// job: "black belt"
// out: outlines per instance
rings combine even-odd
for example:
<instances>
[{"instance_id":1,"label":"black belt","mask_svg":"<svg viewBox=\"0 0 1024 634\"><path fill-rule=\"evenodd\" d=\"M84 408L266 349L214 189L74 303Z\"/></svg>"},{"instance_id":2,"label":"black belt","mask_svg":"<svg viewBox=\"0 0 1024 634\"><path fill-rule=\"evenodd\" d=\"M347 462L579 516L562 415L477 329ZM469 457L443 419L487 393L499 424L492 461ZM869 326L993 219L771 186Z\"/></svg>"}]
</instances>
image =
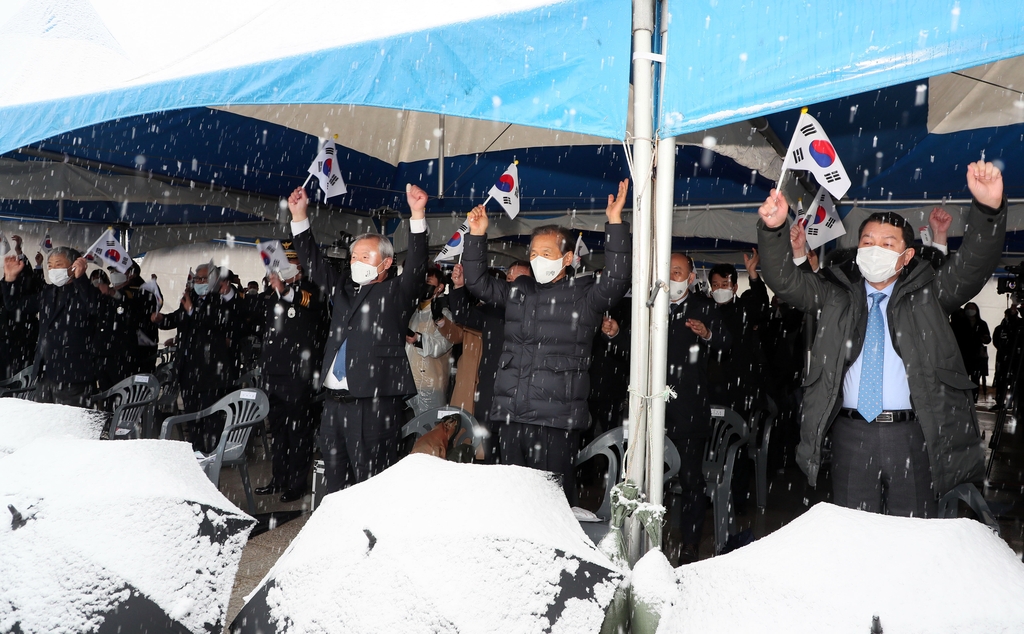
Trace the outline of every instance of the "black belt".
<instances>
[{"instance_id":1,"label":"black belt","mask_svg":"<svg viewBox=\"0 0 1024 634\"><path fill-rule=\"evenodd\" d=\"M357 399L350 394L349 390L344 389L338 390L330 389L326 389L327 397L333 400L344 403L351 403Z\"/></svg>"},{"instance_id":2,"label":"black belt","mask_svg":"<svg viewBox=\"0 0 1024 634\"><path fill-rule=\"evenodd\" d=\"M887 423L904 422L916 419L916 415L913 410L888 410L880 413L872 422ZM842 416L853 419L860 420L866 420L858 410L850 408L841 408L839 414Z\"/></svg>"}]
</instances>

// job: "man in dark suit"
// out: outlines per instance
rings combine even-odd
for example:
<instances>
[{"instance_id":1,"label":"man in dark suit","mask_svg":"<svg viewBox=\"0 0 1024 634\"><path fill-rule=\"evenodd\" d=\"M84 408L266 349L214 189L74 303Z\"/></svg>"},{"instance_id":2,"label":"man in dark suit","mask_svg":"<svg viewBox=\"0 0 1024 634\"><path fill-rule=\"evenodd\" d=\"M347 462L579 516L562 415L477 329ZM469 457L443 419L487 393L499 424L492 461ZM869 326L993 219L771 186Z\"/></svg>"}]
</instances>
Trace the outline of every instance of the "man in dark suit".
<instances>
[{"instance_id":1,"label":"man in dark suit","mask_svg":"<svg viewBox=\"0 0 1024 634\"><path fill-rule=\"evenodd\" d=\"M48 262L50 284L41 290L25 272L26 261L11 254L5 258L3 289L5 306L10 310L39 315L39 334L33 361L35 374L39 378L32 400L84 407L94 385L96 366L91 349L100 299L100 294L85 275L87 264L77 251L66 247L58 247L51 252Z\"/></svg>"},{"instance_id":2,"label":"man in dark suit","mask_svg":"<svg viewBox=\"0 0 1024 634\"><path fill-rule=\"evenodd\" d=\"M251 311L250 322L258 325L263 338L260 350L261 386L269 397L270 407L267 423L272 441L272 479L269 485L255 489L257 496L281 492L280 502L287 503L300 499L306 493L308 473L311 467L315 432L314 379L326 335L329 313L323 294L317 286L304 278L291 242L282 242L289 264L269 275L270 293L256 296L248 306Z\"/></svg>"},{"instance_id":3,"label":"man in dark suit","mask_svg":"<svg viewBox=\"0 0 1024 634\"><path fill-rule=\"evenodd\" d=\"M350 249L350 269L341 274L329 263L313 238L307 216L308 196L302 188L297 188L288 199L295 247L307 276L322 289L334 306L320 374L316 383L329 391L322 415L319 441L324 460L328 493L341 490L348 474L354 482L361 482L385 469L396 460L405 398L417 392L405 348L407 330L411 315L426 283L427 246L425 212L427 196L422 189L409 185L406 191L411 211L409 248L403 272L398 275L392 268L394 253L392 244L381 234L364 234L355 238Z\"/></svg>"}]
</instances>

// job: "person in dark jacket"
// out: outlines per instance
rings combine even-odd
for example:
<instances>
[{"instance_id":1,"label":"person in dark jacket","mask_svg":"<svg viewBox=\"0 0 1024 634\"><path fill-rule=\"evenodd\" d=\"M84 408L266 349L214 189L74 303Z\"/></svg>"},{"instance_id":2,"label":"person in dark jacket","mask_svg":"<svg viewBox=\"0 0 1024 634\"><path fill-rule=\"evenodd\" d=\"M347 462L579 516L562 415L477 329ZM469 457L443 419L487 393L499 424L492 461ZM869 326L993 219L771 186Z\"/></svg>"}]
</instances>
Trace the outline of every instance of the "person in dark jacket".
<instances>
[{"instance_id":1,"label":"person in dark jacket","mask_svg":"<svg viewBox=\"0 0 1024 634\"><path fill-rule=\"evenodd\" d=\"M1014 305L1004 311L1004 318L993 332L992 342L996 350L996 358L995 371L992 384L995 389L995 404L994 409L1002 409L1005 405L1005 399L1010 382L1015 381L1020 360L1024 357L1024 337L1019 337L1022 321L1018 311L1018 307Z\"/></svg>"},{"instance_id":2,"label":"person in dark jacket","mask_svg":"<svg viewBox=\"0 0 1024 634\"><path fill-rule=\"evenodd\" d=\"M988 325L981 317L977 304L971 302L964 305L962 309L953 312L950 316L950 322L969 376L977 384L984 390L988 373L988 359L987 347L992 340ZM974 402L978 400L979 390L976 386L974 393Z\"/></svg>"},{"instance_id":3,"label":"person in dark jacket","mask_svg":"<svg viewBox=\"0 0 1024 634\"><path fill-rule=\"evenodd\" d=\"M982 161L967 166L967 183L973 199L961 248L937 270L914 256L912 227L899 215L891 212L873 214L860 226L857 261L830 265L818 275L799 270L793 263L787 225L788 202L774 189L759 210L758 235L765 280L782 299L803 311L820 313L806 380L798 463L815 485L826 434L831 433L833 498L836 504L876 512L919 517L934 516L937 498L961 483L977 481L984 476L984 454L969 379L947 316L981 290L999 261L1006 229L1006 206L1000 169Z\"/></svg>"},{"instance_id":4,"label":"person in dark jacket","mask_svg":"<svg viewBox=\"0 0 1024 634\"><path fill-rule=\"evenodd\" d=\"M466 284L473 296L505 309L505 334L490 414L491 421L498 421L502 462L536 468L562 474L565 491L574 491L572 462L578 450L580 432L588 426L589 367L593 338L602 321L603 313L615 306L628 291L631 263L629 226L620 220L628 189L627 179L619 184L618 195L608 197L605 245L606 267L600 279L567 277L566 270L573 258L573 237L567 229L552 225L535 229L529 250L533 278L521 277L512 283L491 278L487 273L486 250L487 214L482 204L471 211L468 220L471 235L467 235L463 260Z\"/></svg>"},{"instance_id":5,"label":"person in dark jacket","mask_svg":"<svg viewBox=\"0 0 1024 634\"><path fill-rule=\"evenodd\" d=\"M665 409L665 435L677 447L681 462L678 477L681 493L669 502L669 530L665 533L667 555L678 564L692 563L698 559L698 551L707 505L706 486L702 471L705 443L711 432L711 402L709 394L708 359L717 352L728 352L733 343L733 339L713 301L702 294L690 290L695 283L695 273L692 259L688 255L676 253L671 256L666 384L677 395L667 402ZM615 342L621 340L628 346L629 332L614 321L605 328Z\"/></svg>"},{"instance_id":6,"label":"person in dark jacket","mask_svg":"<svg viewBox=\"0 0 1024 634\"><path fill-rule=\"evenodd\" d=\"M155 368L158 349L159 327L151 321L150 316L161 309L160 292L154 277L148 284L141 278L139 265L134 262L127 272L128 282L117 290L123 295L137 317L135 328L136 344L133 350L130 374L152 374Z\"/></svg>"},{"instance_id":7,"label":"person in dark jacket","mask_svg":"<svg viewBox=\"0 0 1024 634\"><path fill-rule=\"evenodd\" d=\"M135 373L134 369L138 359L138 345L137 326L140 320L139 310L143 308L129 298L121 291L128 283L127 276L114 270L108 273L96 268L90 275L91 282L101 293L100 305L94 344L95 353L98 361L97 383L99 391L105 391L123 379ZM149 318L150 313L146 313L146 322Z\"/></svg>"},{"instance_id":8,"label":"person in dark jacket","mask_svg":"<svg viewBox=\"0 0 1024 634\"><path fill-rule=\"evenodd\" d=\"M222 279L218 268L207 264L196 266L191 288L184 292L178 310L168 314L155 313L151 318L162 330L178 329L178 343L175 371L185 412L193 412L205 409L230 392L236 378L236 357L234 343L237 339L237 329L240 322L239 305L234 290L226 279ZM190 439L194 448L205 453L210 453L216 448L224 423L223 416L202 419L190 427Z\"/></svg>"},{"instance_id":9,"label":"person in dark jacket","mask_svg":"<svg viewBox=\"0 0 1024 634\"><path fill-rule=\"evenodd\" d=\"M92 352L92 342L95 331L95 322L99 309L100 294L85 274L87 263L78 252L66 247L57 247L50 254L48 264L50 284L41 290L23 272L27 267L25 260L12 256L5 257L3 289L5 306L10 310L39 315L39 333L33 361L37 383L32 400L84 407L93 389L96 375L96 364Z\"/></svg>"},{"instance_id":10,"label":"person in dark jacket","mask_svg":"<svg viewBox=\"0 0 1024 634\"><path fill-rule=\"evenodd\" d=\"M251 322L263 321L259 329L263 336L259 360L261 386L269 398L271 409L266 421L272 442L272 479L268 484L255 490L256 495L282 493L280 500L284 504L300 499L306 492L308 474L312 463L315 431L314 380L325 338L330 314L320 288L304 278L292 243L287 241L282 243L289 264L268 277L272 294L255 296L258 301L250 305L254 310Z\"/></svg>"},{"instance_id":11,"label":"person in dark jacket","mask_svg":"<svg viewBox=\"0 0 1024 634\"><path fill-rule=\"evenodd\" d=\"M7 302L4 293L0 293L0 380L9 378L28 367L32 363L38 336L38 313L19 310L16 302ZM27 294L35 294L46 285L41 275L36 275L23 254L17 257L25 263L18 277L23 289Z\"/></svg>"},{"instance_id":12,"label":"person in dark jacket","mask_svg":"<svg viewBox=\"0 0 1024 634\"><path fill-rule=\"evenodd\" d=\"M358 235L350 247L350 268L340 273L322 253L312 235L307 215L308 195L299 187L288 197L294 243L306 276L323 290L334 306L317 385L329 391L322 415L319 440L324 462L328 493L342 489L347 476L360 483L396 462L405 400L416 391L405 348L408 325L413 311L424 290L428 250L427 246L425 212L428 197L423 190L409 184L406 197L411 210L409 249L401 275L392 270L394 251L391 242L379 234Z\"/></svg>"},{"instance_id":13,"label":"person in dark jacket","mask_svg":"<svg viewBox=\"0 0 1024 634\"><path fill-rule=\"evenodd\" d=\"M626 297L606 314L606 321L611 320L622 330L628 333L623 336L609 337L605 332L605 323L595 337L593 342L591 366L589 372L591 387L588 403L591 416L591 426L584 434L584 445L611 429L621 426L624 419L628 397L630 353L628 329L630 324L631 298Z\"/></svg>"}]
</instances>

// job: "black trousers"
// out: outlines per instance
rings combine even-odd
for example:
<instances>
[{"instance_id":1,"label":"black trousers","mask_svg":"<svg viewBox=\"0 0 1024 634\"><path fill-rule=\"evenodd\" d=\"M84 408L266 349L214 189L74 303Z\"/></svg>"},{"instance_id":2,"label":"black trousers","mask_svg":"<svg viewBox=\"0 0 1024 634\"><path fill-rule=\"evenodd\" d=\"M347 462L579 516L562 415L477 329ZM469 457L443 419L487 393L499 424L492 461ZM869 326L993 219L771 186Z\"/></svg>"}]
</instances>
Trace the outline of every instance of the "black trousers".
<instances>
[{"instance_id":1,"label":"black trousers","mask_svg":"<svg viewBox=\"0 0 1024 634\"><path fill-rule=\"evenodd\" d=\"M271 438L272 466L272 482L288 491L305 493L307 486L308 474L312 464L316 425L311 387L306 380L278 380L274 377L268 377L265 387L270 405L270 412L267 418L267 428Z\"/></svg>"},{"instance_id":2,"label":"black trousers","mask_svg":"<svg viewBox=\"0 0 1024 634\"><path fill-rule=\"evenodd\" d=\"M38 380L35 388L31 395L31 400L40 403L48 403L72 406L82 408L86 407L93 390L92 383L59 383L42 376Z\"/></svg>"},{"instance_id":3,"label":"black trousers","mask_svg":"<svg viewBox=\"0 0 1024 634\"><path fill-rule=\"evenodd\" d=\"M681 462L678 476L681 492L673 498L669 506L669 532L678 533L681 546L698 546L701 539L708 502L706 485L702 469L706 438L679 438L672 440L678 450Z\"/></svg>"},{"instance_id":4,"label":"black trousers","mask_svg":"<svg viewBox=\"0 0 1024 634\"><path fill-rule=\"evenodd\" d=\"M357 398L350 402L341 402L328 397L324 402L319 435L319 443L325 466L325 476L328 494L343 489L347 480L352 483L362 482L386 469L397 461L401 427L404 422L404 397Z\"/></svg>"},{"instance_id":5,"label":"black trousers","mask_svg":"<svg viewBox=\"0 0 1024 634\"><path fill-rule=\"evenodd\" d=\"M222 432L224 428L226 418L224 414L219 413L213 416L206 417L187 425L185 431L187 439L192 444L193 449L208 454L216 450ZM191 413L204 409L214 404L228 392L223 388L213 389L203 389L195 385L183 386L181 388L181 396L185 413Z\"/></svg>"},{"instance_id":6,"label":"black trousers","mask_svg":"<svg viewBox=\"0 0 1024 634\"><path fill-rule=\"evenodd\" d=\"M908 517L935 517L936 503L925 440L918 421L914 420L896 423L870 422L839 416L832 425L832 475L834 502L839 505L879 513Z\"/></svg>"},{"instance_id":7,"label":"black trousers","mask_svg":"<svg viewBox=\"0 0 1024 634\"><path fill-rule=\"evenodd\" d=\"M519 465L552 472L561 477L563 489L568 494L575 491L575 470L573 465L580 448L580 432L533 424L510 422L501 422L499 426L500 457L502 464Z\"/></svg>"}]
</instances>

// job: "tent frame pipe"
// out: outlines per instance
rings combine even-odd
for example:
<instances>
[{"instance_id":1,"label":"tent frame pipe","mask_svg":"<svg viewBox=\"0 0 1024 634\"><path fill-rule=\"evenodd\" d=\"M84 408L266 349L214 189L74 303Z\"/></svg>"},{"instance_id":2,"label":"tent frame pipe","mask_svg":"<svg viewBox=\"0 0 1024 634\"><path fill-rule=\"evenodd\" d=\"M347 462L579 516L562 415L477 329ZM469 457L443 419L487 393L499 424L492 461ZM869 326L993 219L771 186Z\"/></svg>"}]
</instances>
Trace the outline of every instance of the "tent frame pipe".
<instances>
[{"instance_id":1,"label":"tent frame pipe","mask_svg":"<svg viewBox=\"0 0 1024 634\"><path fill-rule=\"evenodd\" d=\"M650 312L645 303L651 284L651 170L653 159L653 65L650 58L654 32L654 0L633 0L633 40L634 134L632 155L633 179L633 203L631 338L629 413L629 446L625 461L626 479L644 491L645 459L647 432L647 396L649 387L649 347L650 341L649 322ZM642 554L641 535L643 530L635 517L628 524L628 560L635 563Z\"/></svg>"}]
</instances>

